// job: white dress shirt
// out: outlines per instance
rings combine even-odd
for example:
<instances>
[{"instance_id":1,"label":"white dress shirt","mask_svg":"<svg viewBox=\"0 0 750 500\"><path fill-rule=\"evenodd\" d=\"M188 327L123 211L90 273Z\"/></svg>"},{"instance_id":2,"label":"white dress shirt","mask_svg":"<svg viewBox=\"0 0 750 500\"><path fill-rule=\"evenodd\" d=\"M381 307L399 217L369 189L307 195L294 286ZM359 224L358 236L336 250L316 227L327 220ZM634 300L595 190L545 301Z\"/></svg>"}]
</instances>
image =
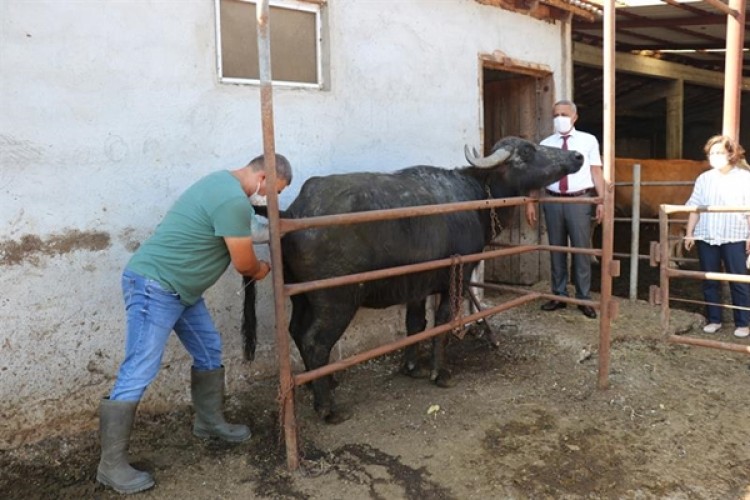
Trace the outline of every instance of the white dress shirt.
<instances>
[{"instance_id":1,"label":"white dress shirt","mask_svg":"<svg viewBox=\"0 0 750 500\"><path fill-rule=\"evenodd\" d=\"M562 148L563 142L563 135L569 135L567 140L568 150L573 150L582 154L584 158L584 163L579 171L573 174L568 175L568 192L576 192L594 188L594 181L591 172L592 165L596 167L602 166L598 140L591 134L573 129L566 134L560 134L556 133L548 137L541 141L540 145ZM560 192L559 181L547 186L548 190L558 193Z\"/></svg>"},{"instance_id":2,"label":"white dress shirt","mask_svg":"<svg viewBox=\"0 0 750 500\"><path fill-rule=\"evenodd\" d=\"M750 171L735 167L725 174L714 168L701 174L697 179L692 193L685 205L690 206L750 206ZM694 231L694 237L713 245L742 241L750 239L750 224L747 213L704 212L699 214L699 219Z\"/></svg>"}]
</instances>

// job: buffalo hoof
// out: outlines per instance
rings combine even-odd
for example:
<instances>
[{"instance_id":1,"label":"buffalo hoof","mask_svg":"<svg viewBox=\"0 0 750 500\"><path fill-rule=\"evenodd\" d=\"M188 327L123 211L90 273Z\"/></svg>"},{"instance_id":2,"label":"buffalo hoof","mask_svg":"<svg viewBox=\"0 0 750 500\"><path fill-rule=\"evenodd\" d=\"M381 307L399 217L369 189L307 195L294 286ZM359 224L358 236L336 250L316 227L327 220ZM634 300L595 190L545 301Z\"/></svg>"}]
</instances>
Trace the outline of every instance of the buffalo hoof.
<instances>
[{"instance_id":1,"label":"buffalo hoof","mask_svg":"<svg viewBox=\"0 0 750 500\"><path fill-rule=\"evenodd\" d=\"M426 378L430 377L430 370L423 366L418 365L411 367L407 364L404 364L401 369L401 373L412 378Z\"/></svg>"},{"instance_id":2,"label":"buffalo hoof","mask_svg":"<svg viewBox=\"0 0 750 500\"><path fill-rule=\"evenodd\" d=\"M487 334L487 339L490 345L493 349L499 349L499 348L501 344L500 340L496 334L492 331L489 331L488 336Z\"/></svg>"},{"instance_id":3,"label":"buffalo hoof","mask_svg":"<svg viewBox=\"0 0 750 500\"><path fill-rule=\"evenodd\" d=\"M323 417L326 424L332 425L336 425L346 421L352 417L352 413L350 411L340 410L336 410Z\"/></svg>"},{"instance_id":4,"label":"buffalo hoof","mask_svg":"<svg viewBox=\"0 0 750 500\"><path fill-rule=\"evenodd\" d=\"M444 388L448 388L453 387L452 376L451 372L446 369L440 369L435 377L431 377L431 378L435 384L439 387Z\"/></svg>"}]
</instances>

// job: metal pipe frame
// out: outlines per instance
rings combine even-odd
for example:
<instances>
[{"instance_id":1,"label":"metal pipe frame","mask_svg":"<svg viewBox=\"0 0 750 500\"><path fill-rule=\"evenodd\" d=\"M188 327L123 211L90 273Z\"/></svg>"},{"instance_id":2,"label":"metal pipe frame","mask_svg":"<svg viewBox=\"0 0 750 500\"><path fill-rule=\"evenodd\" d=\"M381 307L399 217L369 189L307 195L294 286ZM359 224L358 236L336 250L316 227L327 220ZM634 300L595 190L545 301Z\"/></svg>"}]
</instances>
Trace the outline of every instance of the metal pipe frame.
<instances>
[{"instance_id":1,"label":"metal pipe frame","mask_svg":"<svg viewBox=\"0 0 750 500\"><path fill-rule=\"evenodd\" d=\"M695 206L673 205L666 204L661 206L667 215L675 213L717 213L721 212L734 213L750 212L750 206ZM660 224L661 222L661 216L660 218Z\"/></svg>"},{"instance_id":2,"label":"metal pipe frame","mask_svg":"<svg viewBox=\"0 0 750 500\"><path fill-rule=\"evenodd\" d=\"M257 31L258 43L261 108L264 160L267 184L273 187L267 192L268 200L269 240L271 259L271 272L274 294L276 342L280 381L280 419L284 432L286 448L287 465L290 470L296 470L299 466L299 459L296 420L294 410L294 391L284 389L292 386L292 369L288 329L284 320L286 318L285 301L279 299L283 294L283 264L281 256L281 240L278 198L276 190L276 167L274 123L273 114L269 7L268 0L259 0L256 5Z\"/></svg>"},{"instance_id":3,"label":"metal pipe frame","mask_svg":"<svg viewBox=\"0 0 750 500\"><path fill-rule=\"evenodd\" d=\"M384 269L294 284L284 285L285 294L290 296L321 289L386 278L407 274L432 270L450 266L456 263L454 259L448 258L438 260L400 266ZM577 248L547 245L519 245L501 249L460 256L460 263L471 263L493 258L526 253L541 250L554 251L601 256L601 250L586 248Z\"/></svg>"},{"instance_id":4,"label":"metal pipe frame","mask_svg":"<svg viewBox=\"0 0 750 500\"><path fill-rule=\"evenodd\" d=\"M280 370L281 400L280 416L284 427L288 469L295 470L299 465L297 430L294 412L294 386L349 367L372 358L442 333L464 324L539 298L542 294L532 292L504 304L464 317L456 318L451 322L404 339L297 376L292 376L284 296L286 291L283 282L280 239L282 235L292 230L322 226L327 224L362 222L403 216L384 211L327 217L311 221L280 222L277 193L273 189L268 193L270 238L272 270L274 292L277 346ZM598 203L603 201L605 209L602 251L596 251L602 258L602 283L601 287L598 385L600 389L607 389L610 358L611 309L614 202L613 166L614 154L615 11L614 0L606 0L604 4L603 32L604 36L603 65L604 150L603 154L605 191L602 198L587 198L583 200L558 198L551 200L543 198L535 201L562 203ZM273 121L269 12L268 0L259 0L256 5L260 74L261 108L266 175L270 182L275 185L275 151ZM739 129L739 87L744 19L744 0L729 0L727 48L724 134L737 138ZM444 206L438 211L432 206L407 209L414 216L470 209ZM662 292L668 299L667 247L662 243L661 278L663 283ZM526 203L528 198L471 202L490 207ZM666 212L664 208L660 212L660 238L664 244L667 240L668 219ZM722 11L727 7L717 0L704 0ZM662 315L664 324L668 325L668 300L663 300L667 313ZM463 258L481 260L477 254ZM688 338L678 337L679 342L688 342ZM562 251L580 250L565 247Z\"/></svg>"},{"instance_id":5,"label":"metal pipe frame","mask_svg":"<svg viewBox=\"0 0 750 500\"><path fill-rule=\"evenodd\" d=\"M750 275L695 271L688 271L668 268L668 247L667 243L668 229L667 225L669 213L691 212L750 212L750 207L725 207L709 206L699 207L668 205L661 205L659 214L660 222L660 288L661 310L661 322L662 330L666 340L672 343L712 348L750 354L750 346L736 343L730 343L669 334L669 321L670 317L669 298L669 279L673 277L681 277L685 278L750 283Z\"/></svg>"},{"instance_id":6,"label":"metal pipe frame","mask_svg":"<svg viewBox=\"0 0 750 500\"><path fill-rule=\"evenodd\" d=\"M685 336L670 335L667 339L670 343L703 347L738 352L750 355L750 345L745 345L698 338Z\"/></svg>"},{"instance_id":7,"label":"metal pipe frame","mask_svg":"<svg viewBox=\"0 0 750 500\"><path fill-rule=\"evenodd\" d=\"M281 219L281 227L282 235L294 231L336 225L340 225L397 219L408 217L425 216L462 211L516 206L531 202L552 203L590 204L603 202L601 198L597 197L589 198L544 198L538 199L527 197L512 197L510 198L500 198L444 204L438 204L366 211L361 212L310 217L302 219Z\"/></svg>"},{"instance_id":8,"label":"metal pipe frame","mask_svg":"<svg viewBox=\"0 0 750 500\"><path fill-rule=\"evenodd\" d=\"M499 291L503 291L525 295L533 295L539 299L552 299L571 304L588 306L601 309L600 302L592 300L578 299L565 296L561 296L550 293L537 292L525 288L509 285L505 285L493 283L487 283L469 282L469 286L482 288Z\"/></svg>"},{"instance_id":9,"label":"metal pipe frame","mask_svg":"<svg viewBox=\"0 0 750 500\"><path fill-rule=\"evenodd\" d=\"M604 202L604 219L602 225L602 245L599 330L598 380L597 385L600 390L606 390L609 386L611 331L611 318L613 313L612 290L614 224L614 190L615 136L615 0L604 0L603 5L603 84L602 88L603 92L603 151L602 158L603 162Z\"/></svg>"}]
</instances>

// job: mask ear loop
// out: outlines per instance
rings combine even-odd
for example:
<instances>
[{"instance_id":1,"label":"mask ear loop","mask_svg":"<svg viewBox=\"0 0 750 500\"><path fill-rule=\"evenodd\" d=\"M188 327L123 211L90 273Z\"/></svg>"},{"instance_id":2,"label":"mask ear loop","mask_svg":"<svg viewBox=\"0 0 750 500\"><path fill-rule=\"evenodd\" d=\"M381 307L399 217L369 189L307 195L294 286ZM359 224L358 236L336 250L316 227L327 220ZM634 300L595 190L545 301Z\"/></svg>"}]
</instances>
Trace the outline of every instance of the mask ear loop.
<instances>
[{"instance_id":1,"label":"mask ear loop","mask_svg":"<svg viewBox=\"0 0 750 500\"><path fill-rule=\"evenodd\" d=\"M262 180L259 180L256 185L256 190L249 196L251 197L257 195L259 192Z\"/></svg>"}]
</instances>

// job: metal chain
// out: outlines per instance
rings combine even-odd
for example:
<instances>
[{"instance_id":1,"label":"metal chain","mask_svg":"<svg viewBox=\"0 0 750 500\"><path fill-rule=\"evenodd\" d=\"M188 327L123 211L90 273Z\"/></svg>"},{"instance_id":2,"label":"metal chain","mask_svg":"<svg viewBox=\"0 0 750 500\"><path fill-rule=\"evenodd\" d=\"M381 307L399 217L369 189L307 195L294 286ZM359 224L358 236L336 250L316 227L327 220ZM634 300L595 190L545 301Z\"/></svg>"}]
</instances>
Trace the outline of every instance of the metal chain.
<instances>
[{"instance_id":1,"label":"metal chain","mask_svg":"<svg viewBox=\"0 0 750 500\"><path fill-rule=\"evenodd\" d=\"M451 320L456 321L463 317L463 268L461 255L455 254L451 256L452 263L450 273L449 298L451 309ZM463 324L459 322L452 330L452 334L462 340L466 332Z\"/></svg>"},{"instance_id":2,"label":"metal chain","mask_svg":"<svg viewBox=\"0 0 750 500\"><path fill-rule=\"evenodd\" d=\"M497 212L494 206L490 208L491 230L492 237L491 240L494 241L499 234L498 229L502 232L502 229ZM488 200L493 200L489 185L485 185L485 189L488 196Z\"/></svg>"}]
</instances>

